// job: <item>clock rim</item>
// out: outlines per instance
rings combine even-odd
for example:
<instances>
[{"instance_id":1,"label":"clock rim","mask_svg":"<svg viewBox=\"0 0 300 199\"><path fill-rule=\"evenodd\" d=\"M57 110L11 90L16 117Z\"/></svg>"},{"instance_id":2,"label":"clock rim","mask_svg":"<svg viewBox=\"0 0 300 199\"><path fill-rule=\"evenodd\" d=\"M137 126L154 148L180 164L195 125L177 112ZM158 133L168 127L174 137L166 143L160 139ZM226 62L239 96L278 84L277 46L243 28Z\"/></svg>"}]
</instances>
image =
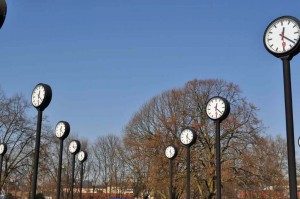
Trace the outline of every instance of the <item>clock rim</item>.
<instances>
[{"instance_id":1,"label":"clock rim","mask_svg":"<svg viewBox=\"0 0 300 199\"><path fill-rule=\"evenodd\" d=\"M230 104L226 98L219 96L214 96L212 97L207 101L205 110L206 114L210 119L214 121L218 121L220 122L227 118L228 114L229 116L230 110ZM207 110L208 105L211 100L215 98L219 98L222 99L225 105L225 109L223 115L220 116L222 117L216 118L211 118L208 113Z\"/></svg>"},{"instance_id":2,"label":"clock rim","mask_svg":"<svg viewBox=\"0 0 300 199\"><path fill-rule=\"evenodd\" d=\"M182 128L180 135L180 140L182 144L186 146L190 146L194 144L196 142L197 136L196 130L191 127L186 127ZM190 141L191 142L186 144L182 142L181 137L182 133L186 130L190 130L192 132L193 136L193 139Z\"/></svg>"},{"instance_id":3,"label":"clock rim","mask_svg":"<svg viewBox=\"0 0 300 199\"><path fill-rule=\"evenodd\" d=\"M62 121L57 122L55 129L55 136L58 138L63 140L68 137L68 136L70 132L70 124L66 121L60 120ZM65 131L63 136L62 137L58 137L56 134L56 129L59 123L64 123L65 127Z\"/></svg>"},{"instance_id":4,"label":"clock rim","mask_svg":"<svg viewBox=\"0 0 300 199\"><path fill-rule=\"evenodd\" d=\"M32 91L31 98L31 102L32 104L37 110L42 111L46 108L47 108L51 101L52 97L52 90L50 86L44 83L38 83L34 88ZM33 94L36 88L38 87L40 86L44 87L45 93L44 99L43 100L41 104L37 106L34 105L32 100Z\"/></svg>"},{"instance_id":5,"label":"clock rim","mask_svg":"<svg viewBox=\"0 0 300 199\"><path fill-rule=\"evenodd\" d=\"M173 159L177 157L178 152L177 148L173 145L168 145L165 150L165 156L169 159ZM166 154L166 152L169 147L172 147L174 149L174 153L172 157L168 157Z\"/></svg>"},{"instance_id":6,"label":"clock rim","mask_svg":"<svg viewBox=\"0 0 300 199\"><path fill-rule=\"evenodd\" d=\"M270 22L265 30L264 34L263 39L264 46L268 52L275 56L275 57L283 59L292 59L293 57L294 56L298 54L300 50L300 35L297 42L293 48L288 51L287 51L283 53L276 53L270 50L267 44L266 45L266 40L267 32L269 28L275 22L284 18L287 18L293 20L298 25L299 29L299 35L300 33L300 22L296 17L285 15L286 16L282 16L275 19Z\"/></svg>"}]
</instances>

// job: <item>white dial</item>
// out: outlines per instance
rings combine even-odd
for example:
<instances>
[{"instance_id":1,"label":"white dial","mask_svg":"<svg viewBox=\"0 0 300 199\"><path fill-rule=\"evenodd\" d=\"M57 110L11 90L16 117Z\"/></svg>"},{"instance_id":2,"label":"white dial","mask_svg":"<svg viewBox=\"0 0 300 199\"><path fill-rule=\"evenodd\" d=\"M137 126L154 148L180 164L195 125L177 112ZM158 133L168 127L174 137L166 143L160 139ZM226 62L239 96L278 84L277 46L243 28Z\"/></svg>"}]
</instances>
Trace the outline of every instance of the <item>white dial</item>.
<instances>
[{"instance_id":1,"label":"white dial","mask_svg":"<svg viewBox=\"0 0 300 199\"><path fill-rule=\"evenodd\" d=\"M193 143L195 140L195 136L196 136L194 132L190 129L184 129L181 134L180 137L181 142L185 145L189 145Z\"/></svg>"},{"instance_id":2,"label":"white dial","mask_svg":"<svg viewBox=\"0 0 300 199\"><path fill-rule=\"evenodd\" d=\"M165 151L165 154L167 158L171 159L175 157L177 153L176 148L173 146L168 146Z\"/></svg>"},{"instance_id":3,"label":"white dial","mask_svg":"<svg viewBox=\"0 0 300 199\"><path fill-rule=\"evenodd\" d=\"M61 121L57 123L55 130L56 137L64 139L65 138L68 136L70 129L69 125L68 123L64 121Z\"/></svg>"},{"instance_id":4,"label":"white dial","mask_svg":"<svg viewBox=\"0 0 300 199\"><path fill-rule=\"evenodd\" d=\"M71 153L75 153L79 151L77 150L80 150L79 142L75 140L74 140L70 142L69 146L69 150Z\"/></svg>"},{"instance_id":5,"label":"white dial","mask_svg":"<svg viewBox=\"0 0 300 199\"><path fill-rule=\"evenodd\" d=\"M80 151L78 154L78 160L82 162L86 160L87 156L87 153L84 151Z\"/></svg>"},{"instance_id":6,"label":"white dial","mask_svg":"<svg viewBox=\"0 0 300 199\"><path fill-rule=\"evenodd\" d=\"M264 40L265 45L269 51L270 51L276 54L283 54L293 50L293 49L299 41L299 35L300 37L299 28L300 30L298 20L292 17L285 16L287 17L281 17L273 21L268 27L265 33Z\"/></svg>"},{"instance_id":7,"label":"white dial","mask_svg":"<svg viewBox=\"0 0 300 199\"><path fill-rule=\"evenodd\" d=\"M1 145L0 143L0 155L4 155L6 151L6 145L2 143Z\"/></svg>"},{"instance_id":8,"label":"white dial","mask_svg":"<svg viewBox=\"0 0 300 199\"><path fill-rule=\"evenodd\" d=\"M213 97L208 101L206 108L206 112L209 118L213 120L220 120L220 121L226 118L228 115L230 111L230 106L228 102L225 98L217 96Z\"/></svg>"},{"instance_id":9,"label":"white dial","mask_svg":"<svg viewBox=\"0 0 300 199\"><path fill-rule=\"evenodd\" d=\"M45 97L45 89L43 85L39 84L34 88L32 95L32 103L34 107L39 107L42 103Z\"/></svg>"}]
</instances>

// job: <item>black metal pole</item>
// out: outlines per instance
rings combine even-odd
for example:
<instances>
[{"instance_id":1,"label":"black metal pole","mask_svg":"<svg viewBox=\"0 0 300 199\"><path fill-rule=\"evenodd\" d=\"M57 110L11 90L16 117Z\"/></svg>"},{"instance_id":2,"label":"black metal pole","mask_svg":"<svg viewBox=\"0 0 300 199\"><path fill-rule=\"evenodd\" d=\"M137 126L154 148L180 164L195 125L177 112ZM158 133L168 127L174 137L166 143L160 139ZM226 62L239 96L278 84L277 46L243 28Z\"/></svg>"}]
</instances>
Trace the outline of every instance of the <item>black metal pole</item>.
<instances>
[{"instance_id":1,"label":"black metal pole","mask_svg":"<svg viewBox=\"0 0 300 199\"><path fill-rule=\"evenodd\" d=\"M0 180L1 186L0 193L2 190L2 169L3 159L3 155L0 155Z\"/></svg>"},{"instance_id":2,"label":"black metal pole","mask_svg":"<svg viewBox=\"0 0 300 199\"><path fill-rule=\"evenodd\" d=\"M81 162L81 166L80 177L81 178L80 181L80 199L82 199L82 195L83 181L83 162Z\"/></svg>"},{"instance_id":3,"label":"black metal pole","mask_svg":"<svg viewBox=\"0 0 300 199\"><path fill-rule=\"evenodd\" d=\"M75 166L75 154L73 154L72 160L73 158L72 163L72 170L71 183L71 187L70 185L71 189L71 199L73 199L73 194L74 184L74 180Z\"/></svg>"},{"instance_id":4,"label":"black metal pole","mask_svg":"<svg viewBox=\"0 0 300 199\"><path fill-rule=\"evenodd\" d=\"M59 161L58 170L58 174L57 181L58 179L57 188L57 197L55 198L60 199L61 187L61 180L62 166L62 162L63 146L63 139L61 139L60 142L60 146Z\"/></svg>"},{"instance_id":5,"label":"black metal pole","mask_svg":"<svg viewBox=\"0 0 300 199\"><path fill-rule=\"evenodd\" d=\"M283 65L284 87L285 103L286 121L286 129L287 139L288 161L289 178L290 198L292 199L297 199L297 190L296 169L295 153L294 134L293 116L292 99L291 79L290 72L290 60L288 59L282 59L283 61Z\"/></svg>"},{"instance_id":6,"label":"black metal pole","mask_svg":"<svg viewBox=\"0 0 300 199\"><path fill-rule=\"evenodd\" d=\"M216 167L217 183L217 199L221 199L221 164L220 145L220 122L218 121L214 122L216 123Z\"/></svg>"},{"instance_id":7,"label":"black metal pole","mask_svg":"<svg viewBox=\"0 0 300 199\"><path fill-rule=\"evenodd\" d=\"M172 195L173 197L173 189L172 185L173 177L173 170L172 159L170 159L170 190L169 191L170 195L170 199L173 199Z\"/></svg>"},{"instance_id":8,"label":"black metal pole","mask_svg":"<svg viewBox=\"0 0 300 199\"><path fill-rule=\"evenodd\" d=\"M40 141L41 134L42 116L42 111L40 110L38 110L37 126L36 133L35 151L34 161L33 170L32 186L31 193L31 199L35 199L36 195L37 182L38 170L39 159Z\"/></svg>"},{"instance_id":9,"label":"black metal pole","mask_svg":"<svg viewBox=\"0 0 300 199\"><path fill-rule=\"evenodd\" d=\"M190 146L187 146L187 184L186 189L187 199L190 199Z\"/></svg>"}]
</instances>

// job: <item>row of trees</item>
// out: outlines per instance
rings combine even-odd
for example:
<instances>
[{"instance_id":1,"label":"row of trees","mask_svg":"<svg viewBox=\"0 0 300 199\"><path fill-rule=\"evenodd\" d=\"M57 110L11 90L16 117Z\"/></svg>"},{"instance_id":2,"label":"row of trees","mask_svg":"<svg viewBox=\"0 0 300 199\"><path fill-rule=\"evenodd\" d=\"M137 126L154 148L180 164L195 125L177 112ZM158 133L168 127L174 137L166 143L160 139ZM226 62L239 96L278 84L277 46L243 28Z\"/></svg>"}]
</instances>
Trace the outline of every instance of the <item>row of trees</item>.
<instances>
[{"instance_id":1,"label":"row of trees","mask_svg":"<svg viewBox=\"0 0 300 199\"><path fill-rule=\"evenodd\" d=\"M158 198L168 198L169 168L169 162L164 153L165 148L171 143L179 149L174 168L174 199L184 198L185 184L185 148L180 145L179 135L183 127L191 126L197 130L198 138L196 143L191 149L191 181L192 197L209 199L216 195L215 172L215 139L213 122L206 117L205 110L206 103L210 97L217 95L225 97L231 103L231 112L229 116L222 124L221 134L222 154L222 177L223 195L234 199L240 191L244 193L269 189L276 190L276 193L283 192L288 183L287 178L286 142L280 137L275 137L264 135L264 126L257 116L257 108L243 97L238 85L221 80L194 80L189 82L182 88L169 90L153 98L148 102L131 118L130 122L126 125L122 136L110 135L100 136L92 143L86 138L80 138L83 149L88 152L89 157L85 165L85 185L91 193L97 193L100 189L108 195L113 188L118 187L119 195L132 188L135 196L145 196L149 194ZM35 123L36 118L27 114L31 106L23 96L18 94L11 97L6 97L4 92L0 90L0 141L8 144L8 151L4 158L4 164L0 186L14 195L28 196L31 187L32 161L34 154ZM59 140L55 137L53 128L47 122L47 117L45 117L42 132L42 138L38 182L38 190L46 195L55 197L56 190L59 144ZM65 146L64 153L62 181L63 189L63 198L68 198L71 170L71 156ZM75 181L79 182L79 164L77 164ZM79 139L75 135L68 137L66 144L72 139Z\"/></svg>"}]
</instances>

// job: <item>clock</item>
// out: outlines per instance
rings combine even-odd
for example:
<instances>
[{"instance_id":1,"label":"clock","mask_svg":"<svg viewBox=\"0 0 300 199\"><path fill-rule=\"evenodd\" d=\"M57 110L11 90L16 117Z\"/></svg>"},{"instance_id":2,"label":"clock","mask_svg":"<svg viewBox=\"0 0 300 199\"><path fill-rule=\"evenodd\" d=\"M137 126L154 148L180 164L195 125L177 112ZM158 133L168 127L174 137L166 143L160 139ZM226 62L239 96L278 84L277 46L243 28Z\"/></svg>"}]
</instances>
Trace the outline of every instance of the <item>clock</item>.
<instances>
[{"instance_id":1,"label":"clock","mask_svg":"<svg viewBox=\"0 0 300 199\"><path fill-rule=\"evenodd\" d=\"M298 139L298 145L300 148L300 136Z\"/></svg>"},{"instance_id":2,"label":"clock","mask_svg":"<svg viewBox=\"0 0 300 199\"><path fill-rule=\"evenodd\" d=\"M4 0L0 0L0 30L5 20L7 9L6 1Z\"/></svg>"},{"instance_id":3,"label":"clock","mask_svg":"<svg viewBox=\"0 0 300 199\"><path fill-rule=\"evenodd\" d=\"M78 154L78 159L81 163L82 162L86 161L88 154L87 156L87 152L82 150L82 152L81 150Z\"/></svg>"},{"instance_id":4,"label":"clock","mask_svg":"<svg viewBox=\"0 0 300 199\"><path fill-rule=\"evenodd\" d=\"M64 139L69 135L70 130L70 126L68 122L65 121L61 121L57 123L55 130L56 137L63 140Z\"/></svg>"},{"instance_id":5,"label":"clock","mask_svg":"<svg viewBox=\"0 0 300 199\"><path fill-rule=\"evenodd\" d=\"M0 155L4 155L7 151L7 145L5 143L1 143L0 146Z\"/></svg>"},{"instance_id":6,"label":"clock","mask_svg":"<svg viewBox=\"0 0 300 199\"><path fill-rule=\"evenodd\" d=\"M196 140L196 136L197 136L195 131L193 129L189 128L185 128L181 133L180 137L181 143L182 141L182 144L190 146L190 145L194 144Z\"/></svg>"},{"instance_id":7,"label":"clock","mask_svg":"<svg viewBox=\"0 0 300 199\"><path fill-rule=\"evenodd\" d=\"M264 45L267 50L272 54L277 57L281 58L286 57L291 58L299 52L300 23L299 20L293 17L289 16L282 16L272 21L268 26L265 31L264 36Z\"/></svg>"},{"instance_id":8,"label":"clock","mask_svg":"<svg viewBox=\"0 0 300 199\"><path fill-rule=\"evenodd\" d=\"M208 100L206 107L206 113L209 118L213 120L221 122L223 120L229 115L230 109L230 105L228 101L224 98L219 96L215 96Z\"/></svg>"},{"instance_id":9,"label":"clock","mask_svg":"<svg viewBox=\"0 0 300 199\"><path fill-rule=\"evenodd\" d=\"M43 111L50 103L52 96L52 91L50 86L46 84L40 83L36 85L37 86L33 89L32 96L32 105L37 109Z\"/></svg>"},{"instance_id":10,"label":"clock","mask_svg":"<svg viewBox=\"0 0 300 199\"><path fill-rule=\"evenodd\" d=\"M170 159L174 159L177 155L177 149L173 146L171 145L167 147L165 151L165 153L166 157Z\"/></svg>"},{"instance_id":11,"label":"clock","mask_svg":"<svg viewBox=\"0 0 300 199\"><path fill-rule=\"evenodd\" d=\"M69 145L69 152L73 154L77 154L79 152L80 148L80 142L77 140L72 140Z\"/></svg>"}]
</instances>

